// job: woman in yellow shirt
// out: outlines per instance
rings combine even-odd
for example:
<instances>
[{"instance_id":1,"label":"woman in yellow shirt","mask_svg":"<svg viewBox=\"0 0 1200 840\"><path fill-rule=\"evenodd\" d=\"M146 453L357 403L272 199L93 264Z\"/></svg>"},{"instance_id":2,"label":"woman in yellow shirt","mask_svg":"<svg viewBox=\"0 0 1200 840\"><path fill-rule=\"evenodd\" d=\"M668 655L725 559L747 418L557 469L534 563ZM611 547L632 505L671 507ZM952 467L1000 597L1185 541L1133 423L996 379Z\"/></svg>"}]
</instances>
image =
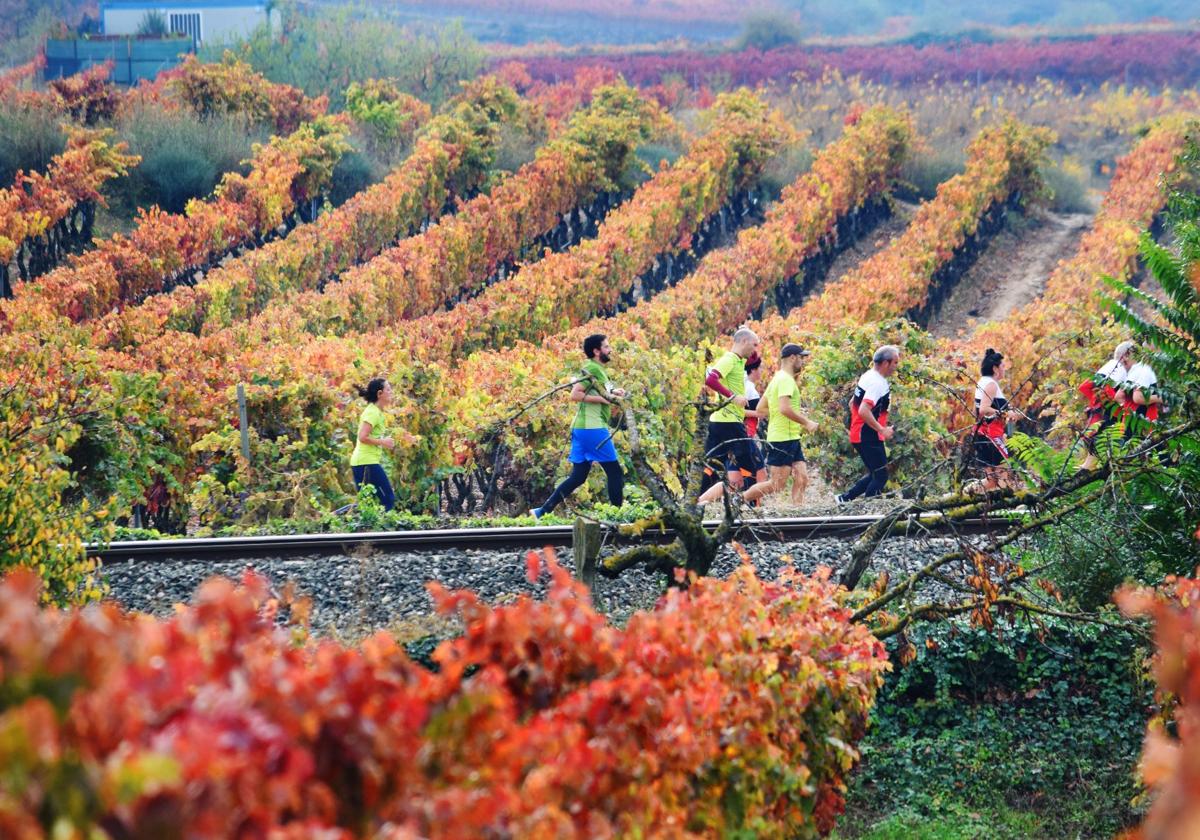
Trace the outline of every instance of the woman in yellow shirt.
<instances>
[{"instance_id":1,"label":"woman in yellow shirt","mask_svg":"<svg viewBox=\"0 0 1200 840\"><path fill-rule=\"evenodd\" d=\"M367 484L373 486L385 510L391 510L395 503L395 496L382 463L384 449L393 450L395 445L393 438L387 435L385 410L390 404L393 392L389 383L384 378L374 378L363 388L355 389L369 403L361 414L356 445L350 459L356 490Z\"/></svg>"}]
</instances>

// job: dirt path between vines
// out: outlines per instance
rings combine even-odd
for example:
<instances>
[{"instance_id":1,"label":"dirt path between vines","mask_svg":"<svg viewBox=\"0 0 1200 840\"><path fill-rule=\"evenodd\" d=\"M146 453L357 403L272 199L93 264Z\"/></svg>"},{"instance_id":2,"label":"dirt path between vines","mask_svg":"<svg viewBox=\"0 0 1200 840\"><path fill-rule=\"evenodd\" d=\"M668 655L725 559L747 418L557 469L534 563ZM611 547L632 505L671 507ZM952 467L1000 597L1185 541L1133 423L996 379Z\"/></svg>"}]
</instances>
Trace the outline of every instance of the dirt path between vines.
<instances>
[{"instance_id":1,"label":"dirt path between vines","mask_svg":"<svg viewBox=\"0 0 1200 840\"><path fill-rule=\"evenodd\" d=\"M1069 258L1075 253L1080 239L1094 218L1087 214L1060 214L1042 210L1035 210L1025 215L1013 217L1009 225L993 237L986 250L955 286L931 325L931 332L940 337L952 337L967 329L971 318L979 323L1002 319L1014 310L1032 301L1042 292L1048 279L1060 260Z\"/></svg>"},{"instance_id":2,"label":"dirt path between vines","mask_svg":"<svg viewBox=\"0 0 1200 840\"><path fill-rule=\"evenodd\" d=\"M906 230L918 204L895 200L892 214L880 222L877 226L854 242L836 257L825 276L824 281L811 292L809 297L814 297L820 294L825 286L836 281L846 274L856 269L877 253L885 248Z\"/></svg>"}]
</instances>

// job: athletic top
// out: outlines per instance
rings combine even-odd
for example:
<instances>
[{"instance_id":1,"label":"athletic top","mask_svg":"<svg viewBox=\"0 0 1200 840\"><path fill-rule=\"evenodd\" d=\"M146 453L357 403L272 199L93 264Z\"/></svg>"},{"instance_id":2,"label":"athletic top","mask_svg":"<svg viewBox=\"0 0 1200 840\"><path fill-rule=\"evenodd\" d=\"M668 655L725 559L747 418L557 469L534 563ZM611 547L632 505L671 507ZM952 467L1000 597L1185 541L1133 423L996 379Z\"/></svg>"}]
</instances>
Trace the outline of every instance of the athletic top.
<instances>
[{"instance_id":1,"label":"athletic top","mask_svg":"<svg viewBox=\"0 0 1200 840\"><path fill-rule=\"evenodd\" d=\"M991 407L998 412L1002 412L1008 408L1008 402L999 383L992 376L983 376L979 380L975 390L974 399L978 433L992 439L1004 437L1006 433L1005 422L1000 414L988 419L983 418L980 413L983 398L985 394L984 389L988 383L996 384L997 394L992 400Z\"/></svg>"},{"instance_id":2,"label":"athletic top","mask_svg":"<svg viewBox=\"0 0 1200 840\"><path fill-rule=\"evenodd\" d=\"M1140 388L1147 398L1156 391L1157 377L1152 368L1147 363L1139 362L1133 365L1128 372L1124 383L1130 395L1129 405L1133 405L1132 398L1133 391ZM1137 405L1135 409L1137 414L1145 417L1151 421L1157 421L1160 407L1156 405Z\"/></svg>"},{"instance_id":3,"label":"athletic top","mask_svg":"<svg viewBox=\"0 0 1200 840\"><path fill-rule=\"evenodd\" d=\"M1093 424L1103 420L1103 408L1106 402L1116 402L1118 397L1118 388L1126 379L1128 372L1125 366L1116 360L1108 360L1090 379L1086 380L1079 386L1079 390L1088 400L1087 411Z\"/></svg>"},{"instance_id":4,"label":"athletic top","mask_svg":"<svg viewBox=\"0 0 1200 840\"><path fill-rule=\"evenodd\" d=\"M609 427L611 406L606 404L579 402L572 426L573 429L600 429ZM608 398L611 388L611 384L605 369L601 364L593 359L588 361L582 366L580 376L589 378L584 383L586 395L598 395Z\"/></svg>"},{"instance_id":5,"label":"athletic top","mask_svg":"<svg viewBox=\"0 0 1200 840\"><path fill-rule=\"evenodd\" d=\"M761 396L753 382L747 373L745 381L745 395L747 399L747 403L745 417L745 424L747 431L747 436L753 438L757 436L759 418L754 411L760 402Z\"/></svg>"},{"instance_id":6,"label":"athletic top","mask_svg":"<svg viewBox=\"0 0 1200 840\"><path fill-rule=\"evenodd\" d=\"M713 365L709 372L714 371L718 374L721 384L735 396L745 396L745 376L744 359L732 351L726 351ZM744 408L731 401L711 415L710 422L731 422L740 424L744 422L745 412Z\"/></svg>"},{"instance_id":7,"label":"athletic top","mask_svg":"<svg viewBox=\"0 0 1200 840\"><path fill-rule=\"evenodd\" d=\"M351 466L361 466L382 464L383 456L383 447L378 445L367 445L358 439L358 430L363 422L370 424L371 428L370 437L381 438L387 436L385 426L386 416L376 403L369 403L360 415L359 427L355 429L355 436L356 444L351 456L350 462Z\"/></svg>"},{"instance_id":8,"label":"athletic top","mask_svg":"<svg viewBox=\"0 0 1200 840\"><path fill-rule=\"evenodd\" d=\"M781 369L774 376L768 385L762 398L767 402L769 414L769 424L767 430L767 441L772 443L799 440L802 425L782 414L780 410L781 397L786 396L790 398L793 412L798 410L799 389L794 376Z\"/></svg>"},{"instance_id":9,"label":"athletic top","mask_svg":"<svg viewBox=\"0 0 1200 840\"><path fill-rule=\"evenodd\" d=\"M870 407L871 413L882 426L886 426L890 404L890 384L887 379L877 372L874 368L869 368L858 380L850 405L851 412L849 438L851 443L860 443L864 441L879 441L878 434L862 420L859 414L859 407L865 401Z\"/></svg>"}]
</instances>

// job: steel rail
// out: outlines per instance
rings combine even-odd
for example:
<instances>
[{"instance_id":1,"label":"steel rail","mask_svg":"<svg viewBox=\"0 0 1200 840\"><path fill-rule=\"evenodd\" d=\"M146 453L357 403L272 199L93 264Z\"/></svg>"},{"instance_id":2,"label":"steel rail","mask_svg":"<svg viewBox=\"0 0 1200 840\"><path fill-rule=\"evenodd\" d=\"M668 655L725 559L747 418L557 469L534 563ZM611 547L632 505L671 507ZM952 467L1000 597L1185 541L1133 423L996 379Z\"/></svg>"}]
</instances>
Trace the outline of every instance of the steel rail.
<instances>
[{"instance_id":1,"label":"steel rail","mask_svg":"<svg viewBox=\"0 0 1200 840\"><path fill-rule=\"evenodd\" d=\"M377 551L423 551L453 549L534 549L550 546L571 546L573 529L571 525L440 529L351 533L298 534L294 535L124 541L88 547L88 554L106 563L135 562L247 560L266 557L317 557L347 554L366 548ZM782 518L741 521L737 535L741 539L791 541L825 538L853 539L882 518L878 515L843 515L839 516ZM948 523L913 517L901 518L893 529L891 537L925 537L945 528ZM1006 527L1010 523L1002 517L990 520L976 519L953 523L955 532L976 534ZM608 539L623 544L648 541L666 543L675 537L671 530L649 530L637 538L618 535L614 529ZM717 528L719 520L706 520L706 527Z\"/></svg>"}]
</instances>

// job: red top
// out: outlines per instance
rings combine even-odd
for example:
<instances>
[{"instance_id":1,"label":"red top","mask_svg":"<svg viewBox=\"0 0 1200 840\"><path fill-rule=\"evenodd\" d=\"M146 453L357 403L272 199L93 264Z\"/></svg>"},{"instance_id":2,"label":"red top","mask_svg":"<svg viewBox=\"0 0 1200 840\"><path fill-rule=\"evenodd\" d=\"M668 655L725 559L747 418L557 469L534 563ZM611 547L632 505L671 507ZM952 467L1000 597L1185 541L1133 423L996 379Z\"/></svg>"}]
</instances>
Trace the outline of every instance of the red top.
<instances>
[{"instance_id":1,"label":"red top","mask_svg":"<svg viewBox=\"0 0 1200 840\"><path fill-rule=\"evenodd\" d=\"M859 413L860 404L866 403L881 426L887 426L888 414L890 403L890 386L887 379L873 369L869 369L859 379L850 404L851 413L849 435L849 439L852 444L863 442L864 437L869 441L879 441L878 433L864 422Z\"/></svg>"}]
</instances>

